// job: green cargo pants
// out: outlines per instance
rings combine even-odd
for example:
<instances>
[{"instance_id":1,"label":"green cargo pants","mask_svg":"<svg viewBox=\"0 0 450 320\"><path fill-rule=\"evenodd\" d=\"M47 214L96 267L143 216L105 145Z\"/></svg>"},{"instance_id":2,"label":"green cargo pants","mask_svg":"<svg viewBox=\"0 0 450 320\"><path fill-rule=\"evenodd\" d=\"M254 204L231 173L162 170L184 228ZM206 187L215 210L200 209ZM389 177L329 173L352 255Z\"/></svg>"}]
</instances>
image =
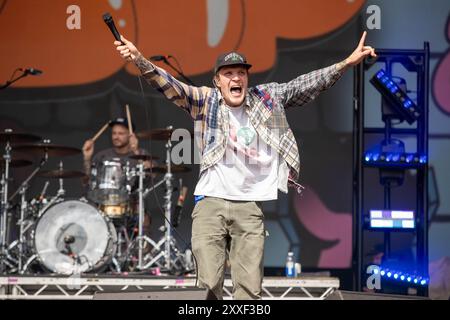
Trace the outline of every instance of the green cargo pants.
<instances>
[{"instance_id":1,"label":"green cargo pants","mask_svg":"<svg viewBox=\"0 0 450 320\"><path fill-rule=\"evenodd\" d=\"M234 201L211 197L206 197L196 204L192 213L192 247L198 266L199 286L208 290L208 296L211 297L213 293L216 299L223 299L223 289L226 254L228 247L233 287L233 298L238 300L245 299L261 299L261 288L263 276L263 256L265 235L264 222L264 216L259 202L247 201Z\"/></svg>"}]
</instances>

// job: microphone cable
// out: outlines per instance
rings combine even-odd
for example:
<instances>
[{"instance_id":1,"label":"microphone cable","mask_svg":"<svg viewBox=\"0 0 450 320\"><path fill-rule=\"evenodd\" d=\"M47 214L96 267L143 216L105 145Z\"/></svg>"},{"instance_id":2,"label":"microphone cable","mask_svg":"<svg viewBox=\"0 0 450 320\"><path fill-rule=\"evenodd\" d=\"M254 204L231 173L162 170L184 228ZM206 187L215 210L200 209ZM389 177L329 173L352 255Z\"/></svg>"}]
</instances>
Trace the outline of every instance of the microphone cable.
<instances>
[{"instance_id":1,"label":"microphone cable","mask_svg":"<svg viewBox=\"0 0 450 320\"><path fill-rule=\"evenodd\" d=\"M174 232L178 237L184 244L186 248L185 251L190 249L194 262L195 266L194 266L196 278L195 283L195 287L197 287L198 281L198 265L197 260L193 252L192 247L192 243L190 240L189 244L173 225L171 221L166 217L165 212L159 200L156 191L156 187L152 191L156 203L160 213L164 219L170 226ZM139 74L137 76L138 78L141 94L144 101L144 108L145 112L147 127L149 131L151 129L151 125L148 108L145 105L147 101L146 100L144 89L142 83L141 75ZM149 167L150 175L151 185L155 186L153 175L153 170L152 165ZM152 139L148 139L149 149L147 150L152 150Z\"/></svg>"}]
</instances>

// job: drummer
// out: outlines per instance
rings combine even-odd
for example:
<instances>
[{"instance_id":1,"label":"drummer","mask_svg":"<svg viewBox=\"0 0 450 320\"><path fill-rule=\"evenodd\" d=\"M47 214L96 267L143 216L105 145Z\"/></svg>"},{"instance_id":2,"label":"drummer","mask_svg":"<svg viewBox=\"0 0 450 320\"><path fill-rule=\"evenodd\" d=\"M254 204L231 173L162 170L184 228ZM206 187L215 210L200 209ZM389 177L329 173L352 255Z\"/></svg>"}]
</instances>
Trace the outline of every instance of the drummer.
<instances>
[{"instance_id":1,"label":"drummer","mask_svg":"<svg viewBox=\"0 0 450 320\"><path fill-rule=\"evenodd\" d=\"M149 155L144 149L138 147L139 142L135 134L130 134L127 118L120 117L110 121L109 125L111 128L111 136L112 148L105 149L99 152L94 155L94 140L90 139L86 140L82 148L84 161L84 169L87 176L90 176L91 168L92 165L99 165L104 161L119 159L124 163L129 162L130 166L135 167L139 162L139 160L128 158L133 155ZM147 212L144 217L144 233L148 235L150 227L150 217ZM144 169L156 164L149 161L144 161ZM136 202L131 205L136 211ZM131 123L131 127L135 132L135 127L133 123Z\"/></svg>"},{"instance_id":2,"label":"drummer","mask_svg":"<svg viewBox=\"0 0 450 320\"><path fill-rule=\"evenodd\" d=\"M111 129L111 139L113 147L100 151L93 157L94 151L94 142L91 138L85 142L82 149L83 152L85 173L89 176L92 163L97 164L107 160L119 159L125 162L129 161L130 165L134 166L138 164L138 160L128 158L133 155L141 155L148 154L145 150L138 147L139 142L134 133L130 134L128 124L128 120L125 118L117 118L109 122ZM149 168L151 164L149 161L144 161L144 168ZM134 132L136 127L132 124L131 124Z\"/></svg>"}]
</instances>

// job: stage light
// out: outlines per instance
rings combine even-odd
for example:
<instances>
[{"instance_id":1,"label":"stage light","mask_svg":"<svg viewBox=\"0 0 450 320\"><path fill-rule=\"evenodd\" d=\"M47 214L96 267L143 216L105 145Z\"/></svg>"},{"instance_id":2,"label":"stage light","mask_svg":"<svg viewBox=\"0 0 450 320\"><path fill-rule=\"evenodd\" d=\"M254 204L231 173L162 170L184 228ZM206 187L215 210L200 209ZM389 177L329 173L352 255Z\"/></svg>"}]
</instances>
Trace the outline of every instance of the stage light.
<instances>
[{"instance_id":1,"label":"stage light","mask_svg":"<svg viewBox=\"0 0 450 320\"><path fill-rule=\"evenodd\" d=\"M428 284L430 280L426 277L419 275L414 272L415 273L410 273L406 272L403 270L387 268L380 266L379 270L380 272L381 278L382 276L385 280L383 281L391 281L406 282L411 284L424 286Z\"/></svg>"},{"instance_id":2,"label":"stage light","mask_svg":"<svg viewBox=\"0 0 450 320\"><path fill-rule=\"evenodd\" d=\"M425 155L421 155L417 153L389 153L385 152L381 153L374 153L369 151L365 153L364 160L365 164L371 166L383 168L383 167L387 168L415 168L420 167L427 163L427 158Z\"/></svg>"},{"instance_id":3,"label":"stage light","mask_svg":"<svg viewBox=\"0 0 450 320\"><path fill-rule=\"evenodd\" d=\"M404 169L421 167L427 163L427 156L423 154L405 152L405 146L403 141L392 138L390 139L384 140L368 149L364 154L363 161L366 165L375 167L386 168L399 168Z\"/></svg>"},{"instance_id":4,"label":"stage light","mask_svg":"<svg viewBox=\"0 0 450 320\"><path fill-rule=\"evenodd\" d=\"M379 229L384 229L382 228L391 229L415 229L415 222L414 211L388 210L370 210L369 214L370 228Z\"/></svg>"},{"instance_id":5,"label":"stage light","mask_svg":"<svg viewBox=\"0 0 450 320\"><path fill-rule=\"evenodd\" d=\"M406 120L410 124L414 123L420 116L420 111L416 104L412 100L382 68L372 77L370 81L375 88L379 91L389 104L396 112L401 120Z\"/></svg>"}]
</instances>

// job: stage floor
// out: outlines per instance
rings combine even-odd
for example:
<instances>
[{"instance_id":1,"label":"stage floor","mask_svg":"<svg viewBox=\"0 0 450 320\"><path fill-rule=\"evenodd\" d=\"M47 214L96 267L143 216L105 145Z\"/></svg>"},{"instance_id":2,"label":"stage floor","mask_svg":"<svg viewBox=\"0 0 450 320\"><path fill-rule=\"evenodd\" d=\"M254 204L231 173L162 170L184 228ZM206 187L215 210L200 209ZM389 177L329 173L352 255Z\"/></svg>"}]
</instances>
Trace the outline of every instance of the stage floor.
<instances>
[{"instance_id":1,"label":"stage floor","mask_svg":"<svg viewBox=\"0 0 450 320\"><path fill-rule=\"evenodd\" d=\"M138 275L128 274L130 275L81 275L69 276L53 275L39 276L6 275L0 276L0 299L93 299L96 293L118 293L156 291L162 292L166 290L174 293L167 299L194 299L186 295L180 294L179 298L175 297L177 290L196 289L196 280L195 276L182 277ZM331 277L302 275L296 278L274 277L266 277L263 281L263 299L280 299L323 300L339 288L339 279ZM224 299L232 299L232 279L226 278L224 285Z\"/></svg>"}]
</instances>

